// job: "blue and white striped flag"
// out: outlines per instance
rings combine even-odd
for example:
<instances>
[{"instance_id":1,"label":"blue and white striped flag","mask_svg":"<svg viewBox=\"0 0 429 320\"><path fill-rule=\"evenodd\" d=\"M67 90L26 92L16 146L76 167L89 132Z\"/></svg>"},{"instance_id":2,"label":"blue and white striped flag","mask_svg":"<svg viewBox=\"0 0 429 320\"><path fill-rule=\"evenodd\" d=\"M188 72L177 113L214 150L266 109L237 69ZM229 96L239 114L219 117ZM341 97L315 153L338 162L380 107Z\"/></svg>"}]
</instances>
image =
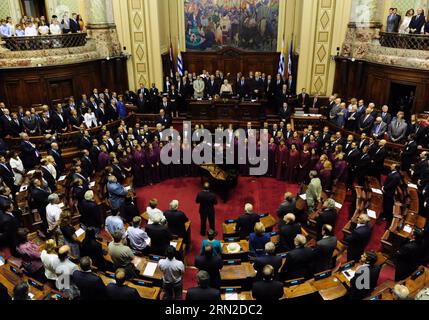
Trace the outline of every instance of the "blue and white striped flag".
<instances>
[{"instance_id":1,"label":"blue and white striped flag","mask_svg":"<svg viewBox=\"0 0 429 320\"><path fill-rule=\"evenodd\" d=\"M180 45L180 41L178 44L178 49L177 66L177 70L180 76L182 77L184 73L183 66L183 62L181 52Z\"/></svg>"},{"instance_id":2,"label":"blue and white striped flag","mask_svg":"<svg viewBox=\"0 0 429 320\"><path fill-rule=\"evenodd\" d=\"M291 40L290 48L289 52L288 65L288 78L291 74L292 76L292 71L293 55L293 40Z\"/></svg>"},{"instance_id":3,"label":"blue and white striped flag","mask_svg":"<svg viewBox=\"0 0 429 320\"><path fill-rule=\"evenodd\" d=\"M279 67L278 73L283 77L284 76L285 68L285 63L284 46L284 41L283 39L281 52L280 56Z\"/></svg>"}]
</instances>

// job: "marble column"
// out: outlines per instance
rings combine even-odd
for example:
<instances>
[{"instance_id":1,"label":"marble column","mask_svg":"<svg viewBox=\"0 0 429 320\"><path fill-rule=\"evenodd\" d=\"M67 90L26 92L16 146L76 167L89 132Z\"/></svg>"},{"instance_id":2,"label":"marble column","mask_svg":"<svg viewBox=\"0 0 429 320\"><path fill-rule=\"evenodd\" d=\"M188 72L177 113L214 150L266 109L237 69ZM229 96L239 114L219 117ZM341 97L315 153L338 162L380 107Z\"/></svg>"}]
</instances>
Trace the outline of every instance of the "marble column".
<instances>
[{"instance_id":1,"label":"marble column","mask_svg":"<svg viewBox=\"0 0 429 320\"><path fill-rule=\"evenodd\" d=\"M379 33L382 27L384 18L384 7L385 5L383 0L353 0L348 31L346 35L346 39L343 46L342 55L345 56L360 59L364 57L368 50L370 44L379 37Z\"/></svg>"},{"instance_id":2,"label":"marble column","mask_svg":"<svg viewBox=\"0 0 429 320\"><path fill-rule=\"evenodd\" d=\"M113 57L118 56L121 52L121 45L120 45L113 14L113 7L112 0L86 0L84 4L87 32L89 37L93 38L97 44L97 49L99 52L101 57Z\"/></svg>"}]
</instances>

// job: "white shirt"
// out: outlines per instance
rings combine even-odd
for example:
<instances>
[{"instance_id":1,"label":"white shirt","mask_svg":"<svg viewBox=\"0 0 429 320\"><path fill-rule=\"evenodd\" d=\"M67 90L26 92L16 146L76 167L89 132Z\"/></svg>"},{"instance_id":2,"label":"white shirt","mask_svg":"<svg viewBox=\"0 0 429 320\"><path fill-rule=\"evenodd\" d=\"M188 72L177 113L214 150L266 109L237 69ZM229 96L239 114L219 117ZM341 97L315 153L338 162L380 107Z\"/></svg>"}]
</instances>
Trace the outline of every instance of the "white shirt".
<instances>
[{"instance_id":1,"label":"white shirt","mask_svg":"<svg viewBox=\"0 0 429 320\"><path fill-rule=\"evenodd\" d=\"M38 34L38 33L37 29L33 26L30 26L25 28L25 36L37 36Z\"/></svg>"},{"instance_id":2,"label":"white shirt","mask_svg":"<svg viewBox=\"0 0 429 320\"><path fill-rule=\"evenodd\" d=\"M57 180L57 172L54 165L50 163L46 165L47 168L55 180L56 178Z\"/></svg>"},{"instance_id":3,"label":"white shirt","mask_svg":"<svg viewBox=\"0 0 429 320\"><path fill-rule=\"evenodd\" d=\"M46 208L46 213L48 225L51 230L55 225L59 219L62 211L59 205L57 204L48 204Z\"/></svg>"},{"instance_id":4,"label":"white shirt","mask_svg":"<svg viewBox=\"0 0 429 320\"><path fill-rule=\"evenodd\" d=\"M44 266L45 270L45 274L48 280L57 280L56 268L57 268L60 263L60 261L57 255L55 254L48 254L46 250L43 250L41 254L41 260Z\"/></svg>"},{"instance_id":5,"label":"white shirt","mask_svg":"<svg viewBox=\"0 0 429 320\"><path fill-rule=\"evenodd\" d=\"M165 222L165 218L163 212L159 209L158 208L152 209L151 207L147 207L146 211L148 215L149 219L148 224L153 224L153 220L151 219L155 216L154 215L158 213L161 214L163 222L164 220Z\"/></svg>"},{"instance_id":6,"label":"white shirt","mask_svg":"<svg viewBox=\"0 0 429 320\"><path fill-rule=\"evenodd\" d=\"M52 35L60 35L62 33L61 28L59 24L51 24L50 27L50 31Z\"/></svg>"},{"instance_id":7,"label":"white shirt","mask_svg":"<svg viewBox=\"0 0 429 320\"><path fill-rule=\"evenodd\" d=\"M66 259L66 260L62 262L60 261L55 270L57 277L59 277L63 275L67 278L70 278L74 271L78 270L78 268L76 264L72 262L68 259ZM68 284L64 281L64 278L57 278L56 282L56 286L58 290L65 289L61 287Z\"/></svg>"},{"instance_id":8,"label":"white shirt","mask_svg":"<svg viewBox=\"0 0 429 320\"><path fill-rule=\"evenodd\" d=\"M48 35L50 30L48 26L44 25L43 25L39 27L38 30L41 35Z\"/></svg>"},{"instance_id":9,"label":"white shirt","mask_svg":"<svg viewBox=\"0 0 429 320\"><path fill-rule=\"evenodd\" d=\"M12 169L16 169L20 171L24 171L24 167L21 159L18 156L18 159L11 158L9 163ZM15 180L15 184L17 185L21 185L23 178L23 177L21 174L14 171Z\"/></svg>"},{"instance_id":10,"label":"white shirt","mask_svg":"<svg viewBox=\"0 0 429 320\"><path fill-rule=\"evenodd\" d=\"M94 113L94 112L89 113L89 112L84 115L84 121L87 128L96 127L97 125L97 119Z\"/></svg>"}]
</instances>

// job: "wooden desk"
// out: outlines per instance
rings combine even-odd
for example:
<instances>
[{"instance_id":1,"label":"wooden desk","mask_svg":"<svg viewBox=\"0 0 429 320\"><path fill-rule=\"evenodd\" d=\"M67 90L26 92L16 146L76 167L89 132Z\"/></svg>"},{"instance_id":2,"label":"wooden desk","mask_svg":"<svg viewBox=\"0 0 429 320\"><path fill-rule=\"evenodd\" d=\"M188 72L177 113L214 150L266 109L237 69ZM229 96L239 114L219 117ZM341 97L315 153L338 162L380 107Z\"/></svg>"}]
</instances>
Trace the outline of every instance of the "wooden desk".
<instances>
[{"instance_id":1,"label":"wooden desk","mask_svg":"<svg viewBox=\"0 0 429 320\"><path fill-rule=\"evenodd\" d=\"M301 297L315 293L317 291L314 286L312 286L308 281L301 284L295 286L287 287L284 288L284 299L292 299Z\"/></svg>"},{"instance_id":2,"label":"wooden desk","mask_svg":"<svg viewBox=\"0 0 429 320\"><path fill-rule=\"evenodd\" d=\"M158 300L161 288L157 287L152 287L140 286L130 282L129 282L124 283L128 286L137 290L141 298L149 300ZM99 275L103 282L106 286L111 283L115 283L115 280L104 275Z\"/></svg>"},{"instance_id":3,"label":"wooden desk","mask_svg":"<svg viewBox=\"0 0 429 320\"><path fill-rule=\"evenodd\" d=\"M253 267L254 266L250 263L246 262L239 265L224 265L222 269L220 271L221 276L221 280L226 281L231 281L238 280L236 281L244 280L248 278L253 278L256 276L256 272Z\"/></svg>"},{"instance_id":4,"label":"wooden desk","mask_svg":"<svg viewBox=\"0 0 429 320\"><path fill-rule=\"evenodd\" d=\"M190 100L188 107L188 117L194 120L210 120L233 119L246 119L251 120L258 119L265 116L265 113L262 107L262 102L240 102L239 100L229 99L220 99L218 100L200 100L202 101L194 100Z\"/></svg>"},{"instance_id":5,"label":"wooden desk","mask_svg":"<svg viewBox=\"0 0 429 320\"><path fill-rule=\"evenodd\" d=\"M261 218L260 221L264 226L267 232L269 232L277 223L276 219L271 215L268 215L268 216ZM223 233L224 237L230 237L235 235L238 233L235 231L236 225L236 223L224 223L223 226Z\"/></svg>"},{"instance_id":6,"label":"wooden desk","mask_svg":"<svg viewBox=\"0 0 429 320\"><path fill-rule=\"evenodd\" d=\"M235 300L227 299L227 295L229 294L223 293L221 295L221 300L228 301L249 301L254 300L250 291L240 291L242 292L237 292L238 298Z\"/></svg>"},{"instance_id":7,"label":"wooden desk","mask_svg":"<svg viewBox=\"0 0 429 320\"><path fill-rule=\"evenodd\" d=\"M316 281L315 279L310 280L310 284L318 291L323 300L328 301L334 300L342 297L347 294L347 290L344 286L338 279L338 278L334 276L330 276L330 277Z\"/></svg>"},{"instance_id":8,"label":"wooden desk","mask_svg":"<svg viewBox=\"0 0 429 320\"><path fill-rule=\"evenodd\" d=\"M159 267L158 262L159 261L152 261L145 257L135 257L133 261L133 263L135 266L138 271L139 269L139 275L144 279L148 279L153 281L158 282L162 281L162 273ZM149 262L157 263L157 267L153 276L148 276L144 275L144 272L146 267Z\"/></svg>"}]
</instances>

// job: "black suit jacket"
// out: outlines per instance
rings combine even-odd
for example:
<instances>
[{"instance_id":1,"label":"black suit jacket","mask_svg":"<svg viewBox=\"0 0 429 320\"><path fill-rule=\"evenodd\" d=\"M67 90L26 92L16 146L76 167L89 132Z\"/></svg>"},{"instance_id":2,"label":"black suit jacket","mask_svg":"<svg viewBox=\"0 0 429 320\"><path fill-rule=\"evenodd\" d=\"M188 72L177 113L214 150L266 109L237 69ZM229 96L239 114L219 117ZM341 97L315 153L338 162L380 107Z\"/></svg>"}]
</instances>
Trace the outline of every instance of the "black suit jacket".
<instances>
[{"instance_id":1,"label":"black suit jacket","mask_svg":"<svg viewBox=\"0 0 429 320\"><path fill-rule=\"evenodd\" d=\"M16 234L19 226L19 222L17 218L8 214L7 214L2 211L0 211L0 246L14 247L16 244L15 240L16 238Z\"/></svg>"},{"instance_id":2,"label":"black suit jacket","mask_svg":"<svg viewBox=\"0 0 429 320\"><path fill-rule=\"evenodd\" d=\"M145 230L147 234L151 240L150 251L155 254L161 255L165 255L166 250L169 246L172 239L172 235L166 226L161 225L157 224L153 224L151 225L147 225Z\"/></svg>"},{"instance_id":3,"label":"black suit jacket","mask_svg":"<svg viewBox=\"0 0 429 320\"><path fill-rule=\"evenodd\" d=\"M287 280L301 278L309 279L313 276L314 270L314 254L312 248L300 247L294 249L287 253L286 258L286 262L282 270L282 273Z\"/></svg>"},{"instance_id":4,"label":"black suit jacket","mask_svg":"<svg viewBox=\"0 0 429 320\"><path fill-rule=\"evenodd\" d=\"M213 214L215 213L215 209L214 207L217 203L217 198L215 194L211 192L203 191L197 195L196 200L196 204L200 204L199 213L208 215Z\"/></svg>"},{"instance_id":5,"label":"black suit jacket","mask_svg":"<svg viewBox=\"0 0 429 320\"><path fill-rule=\"evenodd\" d=\"M210 276L210 286L214 288L220 288L221 282L220 270L222 269L223 265L223 261L221 257L219 256L215 256L207 257L204 255L202 256L197 256L195 260L195 267L199 269L200 271L202 270L208 272Z\"/></svg>"},{"instance_id":6,"label":"black suit jacket","mask_svg":"<svg viewBox=\"0 0 429 320\"><path fill-rule=\"evenodd\" d=\"M254 213L250 214L245 214L241 216L237 219L236 227L236 231L238 232L241 239L246 239L250 234L254 232L254 228L256 223L260 221L260 217L257 213Z\"/></svg>"},{"instance_id":7,"label":"black suit jacket","mask_svg":"<svg viewBox=\"0 0 429 320\"><path fill-rule=\"evenodd\" d=\"M361 276L365 273L362 269L357 271L354 276L350 281L350 299L358 301L363 299L369 296L376 287L378 281L381 268L380 266L371 266L373 267L369 267L370 283L370 288L368 289L361 289L357 288L356 282L358 278L363 277Z\"/></svg>"},{"instance_id":8,"label":"black suit jacket","mask_svg":"<svg viewBox=\"0 0 429 320\"><path fill-rule=\"evenodd\" d=\"M168 224L168 228L172 234L179 236L181 238L185 238L186 232L185 225L188 221L189 220L186 216L182 211L177 211L169 210L164 212L164 215L167 220Z\"/></svg>"},{"instance_id":9,"label":"black suit jacket","mask_svg":"<svg viewBox=\"0 0 429 320\"><path fill-rule=\"evenodd\" d=\"M65 164L61 154L61 151L57 150L56 151L52 150L49 150L48 154L52 156L54 158L56 165L57 163L57 168L60 175L62 173L65 167Z\"/></svg>"},{"instance_id":10,"label":"black suit jacket","mask_svg":"<svg viewBox=\"0 0 429 320\"><path fill-rule=\"evenodd\" d=\"M264 281L258 281L253 284L252 293L253 298L254 298L258 301L274 301L278 300L282 298L284 294L283 289L283 285L281 282L277 281L268 281L262 280Z\"/></svg>"},{"instance_id":11,"label":"black suit jacket","mask_svg":"<svg viewBox=\"0 0 429 320\"><path fill-rule=\"evenodd\" d=\"M155 121L155 126L160 123L161 124L166 128L169 128L171 126L172 122L171 116L165 114L163 118L160 115L156 116Z\"/></svg>"},{"instance_id":12,"label":"black suit jacket","mask_svg":"<svg viewBox=\"0 0 429 320\"><path fill-rule=\"evenodd\" d=\"M92 201L83 200L78 203L80 213L82 217L81 219L83 224L88 227L101 228L104 222L103 215L103 213L99 205L98 205L93 201Z\"/></svg>"},{"instance_id":13,"label":"black suit jacket","mask_svg":"<svg viewBox=\"0 0 429 320\"><path fill-rule=\"evenodd\" d=\"M420 15L417 19L417 15L412 17L409 27L410 31L410 33L413 33L411 30L412 29L416 29L416 32L415 30L414 34L420 34L422 29L425 24L425 17L422 15Z\"/></svg>"},{"instance_id":14,"label":"black suit jacket","mask_svg":"<svg viewBox=\"0 0 429 320\"><path fill-rule=\"evenodd\" d=\"M47 182L49 187L52 190L50 191L55 191L56 189L56 182L55 178L54 178L49 170L45 167L41 167L41 171L43 172L43 176L46 181Z\"/></svg>"},{"instance_id":15,"label":"black suit jacket","mask_svg":"<svg viewBox=\"0 0 429 320\"><path fill-rule=\"evenodd\" d=\"M257 277L258 279L262 279L262 275L263 269L266 265L271 265L274 269L274 277L277 281L278 280L280 268L281 268L283 262L281 256L271 255L264 255L266 256L257 257L254 262L254 268L257 272Z\"/></svg>"},{"instance_id":16,"label":"black suit jacket","mask_svg":"<svg viewBox=\"0 0 429 320\"><path fill-rule=\"evenodd\" d=\"M221 300L221 298L220 291L216 289L208 287L209 288L195 287L197 288L192 288L188 289L186 297L186 300L193 301L217 301Z\"/></svg>"},{"instance_id":17,"label":"black suit jacket","mask_svg":"<svg viewBox=\"0 0 429 320\"><path fill-rule=\"evenodd\" d=\"M334 230L335 229L337 217L337 213L335 208L331 209L326 209L317 217L316 222L317 234L317 238L319 241L322 237L322 226L326 224L332 226Z\"/></svg>"},{"instance_id":18,"label":"black suit jacket","mask_svg":"<svg viewBox=\"0 0 429 320\"><path fill-rule=\"evenodd\" d=\"M0 175L3 179L7 186L13 190L14 188L14 184L15 180L14 176L13 171L9 163L5 163L4 165L2 164L0 164Z\"/></svg>"},{"instance_id":19,"label":"black suit jacket","mask_svg":"<svg viewBox=\"0 0 429 320\"><path fill-rule=\"evenodd\" d=\"M424 255L423 248L420 244L415 241L408 241L400 247L400 249L396 252L395 275L395 282L401 281L405 279L415 272L420 265L426 263L423 263L422 259Z\"/></svg>"},{"instance_id":20,"label":"black suit jacket","mask_svg":"<svg viewBox=\"0 0 429 320\"><path fill-rule=\"evenodd\" d=\"M370 240L372 232L370 225L364 225L366 226L357 227L353 230L351 234L346 237L344 241L348 243L348 249L347 261L360 261L361 256L363 253Z\"/></svg>"},{"instance_id":21,"label":"black suit jacket","mask_svg":"<svg viewBox=\"0 0 429 320\"><path fill-rule=\"evenodd\" d=\"M70 19L70 31L73 33L78 33L76 32L80 31L80 26L78 22L72 19Z\"/></svg>"},{"instance_id":22,"label":"black suit jacket","mask_svg":"<svg viewBox=\"0 0 429 320\"><path fill-rule=\"evenodd\" d=\"M280 247L284 250L288 251L292 250L295 246L294 245L294 240L296 236L297 235L301 233L301 224L297 222L296 222L292 224L286 224L282 219L279 223L279 225Z\"/></svg>"},{"instance_id":23,"label":"black suit jacket","mask_svg":"<svg viewBox=\"0 0 429 320\"><path fill-rule=\"evenodd\" d=\"M110 283L106 288L107 295L108 299L117 301L130 300L140 300L141 298L137 290L134 288L129 287L125 285L118 285L114 283Z\"/></svg>"},{"instance_id":24,"label":"black suit jacket","mask_svg":"<svg viewBox=\"0 0 429 320\"><path fill-rule=\"evenodd\" d=\"M84 272L77 269L72 275L72 280L75 285L79 288L80 294L80 299L85 300L101 300L105 299L106 295L106 288L103 282L100 277L95 274L91 272Z\"/></svg>"},{"instance_id":25,"label":"black suit jacket","mask_svg":"<svg viewBox=\"0 0 429 320\"><path fill-rule=\"evenodd\" d=\"M314 268L314 273L322 272L330 269L334 266L332 257L337 245L337 238L334 236L330 236L325 238L324 238L317 242L317 246L314 250L315 259Z\"/></svg>"},{"instance_id":26,"label":"black suit jacket","mask_svg":"<svg viewBox=\"0 0 429 320\"><path fill-rule=\"evenodd\" d=\"M40 155L37 150L37 149L33 147L30 143L26 142L22 141L24 142L21 142L21 157L23 164L26 169L32 169L39 163L40 159Z\"/></svg>"},{"instance_id":27,"label":"black suit jacket","mask_svg":"<svg viewBox=\"0 0 429 320\"><path fill-rule=\"evenodd\" d=\"M401 178L400 173L395 171L390 173L384 183L383 188L385 194L393 197L396 191L396 188L400 185L401 181Z\"/></svg>"}]
</instances>

